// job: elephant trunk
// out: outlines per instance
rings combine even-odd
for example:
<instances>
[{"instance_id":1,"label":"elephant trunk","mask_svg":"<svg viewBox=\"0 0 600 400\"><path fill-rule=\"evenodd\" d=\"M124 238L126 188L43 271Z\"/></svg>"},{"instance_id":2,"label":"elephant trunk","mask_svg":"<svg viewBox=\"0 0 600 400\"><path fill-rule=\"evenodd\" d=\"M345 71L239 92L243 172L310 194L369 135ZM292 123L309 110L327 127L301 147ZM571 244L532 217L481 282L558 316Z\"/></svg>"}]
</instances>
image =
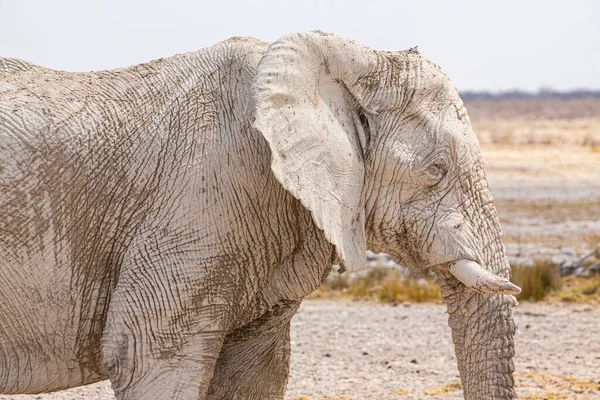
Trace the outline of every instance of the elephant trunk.
<instances>
[{"instance_id":1,"label":"elephant trunk","mask_svg":"<svg viewBox=\"0 0 600 400\"><path fill-rule=\"evenodd\" d=\"M513 377L514 365L512 359L514 355L514 346L513 339L515 328L511 313L513 302L511 297L506 295L493 295L474 293L454 279L447 276L446 284L442 284L442 294L448 306L449 318L458 366L463 386L465 399L511 399L515 398Z\"/></svg>"},{"instance_id":2,"label":"elephant trunk","mask_svg":"<svg viewBox=\"0 0 600 400\"><path fill-rule=\"evenodd\" d=\"M463 386L465 399L515 399L513 372L514 340L515 326L511 314L511 308L517 304L516 299L508 293L517 293L521 290L508 282L510 268L501 239L502 234L498 218L486 183L484 188L480 189L475 203L479 206L477 212L470 212L472 224L479 228L478 242L481 265L474 263L468 267L479 273L496 277L506 289L493 291L479 290L475 287L469 287L469 281L451 269L440 272L438 276L442 294L448 308L449 320L459 369Z\"/></svg>"}]
</instances>

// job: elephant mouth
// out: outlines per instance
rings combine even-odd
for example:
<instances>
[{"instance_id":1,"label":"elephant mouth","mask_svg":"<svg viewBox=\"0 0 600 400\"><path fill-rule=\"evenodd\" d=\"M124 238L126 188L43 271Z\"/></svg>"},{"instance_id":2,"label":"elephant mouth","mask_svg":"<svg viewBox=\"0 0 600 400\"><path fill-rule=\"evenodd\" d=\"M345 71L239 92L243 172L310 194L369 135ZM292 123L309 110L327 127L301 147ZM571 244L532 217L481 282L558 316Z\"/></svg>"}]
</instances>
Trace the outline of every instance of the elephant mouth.
<instances>
[{"instance_id":1,"label":"elephant mouth","mask_svg":"<svg viewBox=\"0 0 600 400\"><path fill-rule=\"evenodd\" d=\"M466 259L459 259L445 264L440 268L448 272L467 287L476 292L480 293L497 294L516 295L521 292L521 288L511 282L507 279L496 275L485 269L478 263L474 261Z\"/></svg>"}]
</instances>

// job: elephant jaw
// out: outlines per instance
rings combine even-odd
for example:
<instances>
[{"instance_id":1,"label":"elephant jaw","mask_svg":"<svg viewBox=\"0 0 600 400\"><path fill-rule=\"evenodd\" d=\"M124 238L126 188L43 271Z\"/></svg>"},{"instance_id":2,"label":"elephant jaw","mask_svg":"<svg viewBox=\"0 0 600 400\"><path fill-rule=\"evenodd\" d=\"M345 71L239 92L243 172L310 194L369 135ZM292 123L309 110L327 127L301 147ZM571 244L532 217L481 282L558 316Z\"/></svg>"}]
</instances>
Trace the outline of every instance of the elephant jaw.
<instances>
[{"instance_id":1,"label":"elephant jaw","mask_svg":"<svg viewBox=\"0 0 600 400\"><path fill-rule=\"evenodd\" d=\"M448 269L450 273L467 287L479 293L500 294L515 295L521 293L521 288L512 283L507 279L498 276L486 270L476 262L470 260L462 259L450 263Z\"/></svg>"}]
</instances>

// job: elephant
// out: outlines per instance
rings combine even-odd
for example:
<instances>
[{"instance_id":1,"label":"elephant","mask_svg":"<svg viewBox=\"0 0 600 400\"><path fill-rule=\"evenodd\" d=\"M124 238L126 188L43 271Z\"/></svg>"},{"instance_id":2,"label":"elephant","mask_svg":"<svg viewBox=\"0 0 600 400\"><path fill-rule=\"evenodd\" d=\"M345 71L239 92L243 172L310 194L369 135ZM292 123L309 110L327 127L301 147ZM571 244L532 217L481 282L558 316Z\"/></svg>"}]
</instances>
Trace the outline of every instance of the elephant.
<instances>
[{"instance_id":1,"label":"elephant","mask_svg":"<svg viewBox=\"0 0 600 400\"><path fill-rule=\"evenodd\" d=\"M305 296L317 289L336 264L342 272L364 268L366 250L386 253L417 276L435 273L447 308L465 399L508 399L514 397L514 324L511 314L519 288L510 282L510 269L502 242L502 231L483 168L481 150L458 92L442 69L414 49L392 52L375 50L337 35L315 32L289 34L271 44L250 38L231 38L208 48L121 69L83 73L55 71L18 59L0 58L0 394L49 392L109 379L118 399L282 399L286 390L290 359L290 321Z\"/></svg>"}]
</instances>

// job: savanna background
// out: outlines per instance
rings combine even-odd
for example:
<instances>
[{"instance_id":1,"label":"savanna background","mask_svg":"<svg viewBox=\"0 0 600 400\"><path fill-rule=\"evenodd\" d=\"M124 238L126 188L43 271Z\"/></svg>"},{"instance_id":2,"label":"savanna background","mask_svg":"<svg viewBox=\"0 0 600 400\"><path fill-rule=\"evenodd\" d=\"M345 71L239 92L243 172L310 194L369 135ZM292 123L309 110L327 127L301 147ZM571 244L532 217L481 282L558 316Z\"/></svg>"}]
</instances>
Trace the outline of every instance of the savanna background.
<instances>
[{"instance_id":1,"label":"savanna background","mask_svg":"<svg viewBox=\"0 0 600 400\"><path fill-rule=\"evenodd\" d=\"M524 289L514 310L516 329L515 377L517 392L521 399L600 399L600 159L600 4L593 1L508 1L496 3L468 1L269 1L223 2L159 1L52 2L0 0L0 56L18 57L55 69L78 71L114 68L205 47L232 36L251 36L271 41L288 32L319 29L340 34L375 48L397 50L419 45L420 53L442 66L460 90L481 145L486 171L504 232L504 241L511 261L513 281ZM456 399L462 396L447 317L434 277L416 280L384 255L369 255L368 269L353 275L333 273L320 289L307 299L292 323L292 365L287 400L380 399ZM108 382L57 393L31 396L0 396L0 399L112 399Z\"/></svg>"}]
</instances>

